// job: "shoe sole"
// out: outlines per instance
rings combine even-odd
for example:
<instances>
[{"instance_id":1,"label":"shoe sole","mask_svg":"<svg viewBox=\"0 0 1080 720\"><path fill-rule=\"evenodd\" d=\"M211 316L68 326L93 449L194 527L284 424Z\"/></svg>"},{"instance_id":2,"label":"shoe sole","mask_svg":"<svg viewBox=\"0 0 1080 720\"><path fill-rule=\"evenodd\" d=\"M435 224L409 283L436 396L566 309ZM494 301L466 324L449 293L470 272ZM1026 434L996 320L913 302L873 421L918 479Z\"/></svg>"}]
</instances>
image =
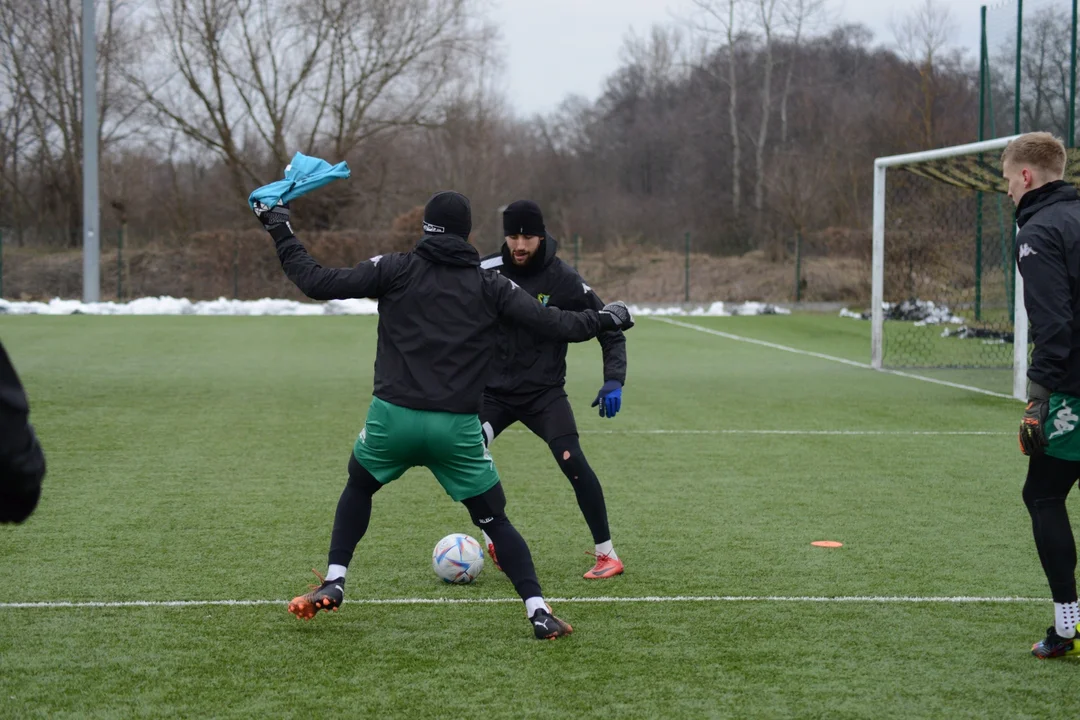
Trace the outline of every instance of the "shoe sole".
<instances>
[{"instance_id":1,"label":"shoe sole","mask_svg":"<svg viewBox=\"0 0 1080 720\"><path fill-rule=\"evenodd\" d=\"M550 640L554 640L558 638L572 634L573 630L572 626L556 618L556 619L560 624L560 629L546 636L536 639Z\"/></svg>"},{"instance_id":2,"label":"shoe sole","mask_svg":"<svg viewBox=\"0 0 1080 720\"><path fill-rule=\"evenodd\" d=\"M1038 644L1033 645L1031 654L1038 659L1044 660L1064 658L1080 656L1080 647L1073 646L1075 647L1068 651L1059 654L1047 655L1040 655L1035 653L1035 649Z\"/></svg>"},{"instance_id":3,"label":"shoe sole","mask_svg":"<svg viewBox=\"0 0 1080 720\"><path fill-rule=\"evenodd\" d=\"M332 600L325 598L326 605L320 605L306 597L302 596L291 601L288 606L288 611L299 619L308 620L312 619L320 610L325 611L332 611L336 612L341 604L334 605Z\"/></svg>"}]
</instances>

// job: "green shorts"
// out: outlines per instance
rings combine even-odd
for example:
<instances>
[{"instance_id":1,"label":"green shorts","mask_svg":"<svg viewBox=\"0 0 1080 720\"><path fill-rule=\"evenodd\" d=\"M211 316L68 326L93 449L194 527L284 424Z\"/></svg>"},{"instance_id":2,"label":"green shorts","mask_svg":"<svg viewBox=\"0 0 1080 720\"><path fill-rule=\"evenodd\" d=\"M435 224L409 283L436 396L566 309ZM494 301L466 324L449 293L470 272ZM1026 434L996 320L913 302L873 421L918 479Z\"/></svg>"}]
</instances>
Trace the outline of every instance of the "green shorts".
<instances>
[{"instance_id":1,"label":"green shorts","mask_svg":"<svg viewBox=\"0 0 1080 720\"><path fill-rule=\"evenodd\" d=\"M1080 461L1080 432L1076 431L1080 423L1080 417L1077 413L1080 408L1080 398L1062 393L1051 393L1050 408L1045 430L1049 444L1046 453L1051 456L1059 459L1071 461Z\"/></svg>"},{"instance_id":2,"label":"green shorts","mask_svg":"<svg viewBox=\"0 0 1080 720\"><path fill-rule=\"evenodd\" d=\"M494 462L485 445L478 415L409 409L392 404L378 398L373 398L368 413L365 426L355 443L353 453L357 461L381 483L386 484L398 478L411 467L422 466L428 467L453 500L460 501L482 494L500 481Z\"/></svg>"}]
</instances>

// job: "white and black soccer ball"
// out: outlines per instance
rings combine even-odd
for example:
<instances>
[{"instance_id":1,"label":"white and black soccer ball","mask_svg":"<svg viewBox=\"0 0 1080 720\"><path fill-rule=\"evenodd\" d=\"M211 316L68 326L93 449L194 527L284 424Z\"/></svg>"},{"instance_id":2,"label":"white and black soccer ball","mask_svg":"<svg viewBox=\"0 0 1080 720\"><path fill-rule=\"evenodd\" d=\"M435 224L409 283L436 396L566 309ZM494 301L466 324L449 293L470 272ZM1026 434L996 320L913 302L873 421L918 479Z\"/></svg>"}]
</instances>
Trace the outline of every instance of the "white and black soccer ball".
<instances>
[{"instance_id":1,"label":"white and black soccer ball","mask_svg":"<svg viewBox=\"0 0 1080 720\"><path fill-rule=\"evenodd\" d=\"M442 538L435 547L432 556L432 564L435 574L447 583L464 584L472 582L482 571L484 564L484 555L480 544L471 536L461 533L454 533Z\"/></svg>"}]
</instances>

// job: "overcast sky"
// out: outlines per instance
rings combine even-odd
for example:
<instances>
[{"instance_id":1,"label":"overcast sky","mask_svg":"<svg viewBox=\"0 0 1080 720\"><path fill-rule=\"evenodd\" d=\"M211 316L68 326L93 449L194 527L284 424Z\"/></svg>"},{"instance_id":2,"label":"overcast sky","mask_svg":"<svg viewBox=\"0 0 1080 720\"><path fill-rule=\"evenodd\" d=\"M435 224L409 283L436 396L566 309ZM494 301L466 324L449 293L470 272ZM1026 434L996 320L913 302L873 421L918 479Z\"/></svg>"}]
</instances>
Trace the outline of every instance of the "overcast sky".
<instances>
[{"instance_id":1,"label":"overcast sky","mask_svg":"<svg viewBox=\"0 0 1080 720\"><path fill-rule=\"evenodd\" d=\"M568 94L575 93L594 100L599 95L604 79L619 66L619 51L625 36L632 29L643 36L653 24L672 22L673 18L685 16L693 6L690 0L500 0L493 0L492 17L502 33L502 48L506 66L504 85L514 110L519 116L552 111ZM863 23L873 31L877 43L893 44L890 21L907 13L925 0L826 0L834 21ZM976 57L979 45L979 9L987 0L936 0L950 8L956 27L952 43Z\"/></svg>"}]
</instances>

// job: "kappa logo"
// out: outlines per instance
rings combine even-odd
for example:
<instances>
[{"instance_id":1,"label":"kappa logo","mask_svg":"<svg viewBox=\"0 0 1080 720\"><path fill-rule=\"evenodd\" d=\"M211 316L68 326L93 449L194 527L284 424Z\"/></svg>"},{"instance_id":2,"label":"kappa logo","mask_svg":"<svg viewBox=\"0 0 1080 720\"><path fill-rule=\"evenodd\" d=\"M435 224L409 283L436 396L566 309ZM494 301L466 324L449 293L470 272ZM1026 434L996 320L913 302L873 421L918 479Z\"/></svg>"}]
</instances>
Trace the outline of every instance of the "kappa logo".
<instances>
[{"instance_id":1,"label":"kappa logo","mask_svg":"<svg viewBox=\"0 0 1080 720\"><path fill-rule=\"evenodd\" d=\"M487 524L493 521L495 517L485 517L487 518L482 518L477 521L480 524Z\"/></svg>"},{"instance_id":2,"label":"kappa logo","mask_svg":"<svg viewBox=\"0 0 1080 720\"><path fill-rule=\"evenodd\" d=\"M430 223L425 220L423 223L423 228L425 232L435 234L440 234L446 232L445 227L436 225Z\"/></svg>"},{"instance_id":3,"label":"kappa logo","mask_svg":"<svg viewBox=\"0 0 1080 720\"><path fill-rule=\"evenodd\" d=\"M1051 440L1076 430L1076 422L1080 421L1080 416L1077 415L1068 404L1063 404L1056 416L1053 423L1055 431L1047 438Z\"/></svg>"},{"instance_id":4,"label":"kappa logo","mask_svg":"<svg viewBox=\"0 0 1080 720\"><path fill-rule=\"evenodd\" d=\"M1029 256L1039 254L1028 243L1024 243L1024 244L1020 246L1018 253L1018 261L1021 261L1025 258Z\"/></svg>"},{"instance_id":5,"label":"kappa logo","mask_svg":"<svg viewBox=\"0 0 1080 720\"><path fill-rule=\"evenodd\" d=\"M541 293L537 295L537 298L545 307L548 306L551 295Z\"/></svg>"},{"instance_id":6,"label":"kappa logo","mask_svg":"<svg viewBox=\"0 0 1080 720\"><path fill-rule=\"evenodd\" d=\"M376 265L378 264L381 259L382 259L383 255L378 255L371 258L370 257L370 262L371 262Z\"/></svg>"}]
</instances>

